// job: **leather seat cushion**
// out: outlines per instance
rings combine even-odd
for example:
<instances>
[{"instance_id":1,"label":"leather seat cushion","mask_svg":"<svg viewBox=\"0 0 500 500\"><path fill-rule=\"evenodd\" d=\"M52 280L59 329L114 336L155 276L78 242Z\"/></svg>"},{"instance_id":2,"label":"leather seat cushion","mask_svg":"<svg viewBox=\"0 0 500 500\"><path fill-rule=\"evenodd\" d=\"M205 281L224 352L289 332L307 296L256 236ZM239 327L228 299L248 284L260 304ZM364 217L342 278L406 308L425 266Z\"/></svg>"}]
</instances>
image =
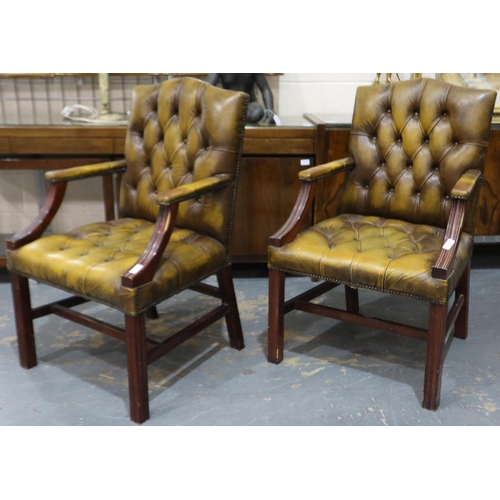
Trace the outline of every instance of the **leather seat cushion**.
<instances>
[{"instance_id":1,"label":"leather seat cushion","mask_svg":"<svg viewBox=\"0 0 500 500\"><path fill-rule=\"evenodd\" d=\"M328 280L362 288L370 288L385 292L407 295L437 303L446 303L454 289L463 271L472 252L473 244L473 237L467 233L463 232L460 240L453 271L448 280L435 279L431 277L432 268L443 243L445 231L440 228L374 216L365 217L361 215L345 214L324 221L300 233L292 242L280 248L269 246L269 267Z\"/></svg>"},{"instance_id":2,"label":"leather seat cushion","mask_svg":"<svg viewBox=\"0 0 500 500\"><path fill-rule=\"evenodd\" d=\"M211 237L200 235L188 229L174 229L157 271L151 283L133 289L121 287L121 275L133 267L149 242L154 226L153 222L137 219L120 219L112 221L86 225L67 233L46 236L7 254L8 268L14 272L111 306L131 315L135 315L152 305L156 304L192 284L210 275L228 263L227 251L223 245Z\"/></svg>"}]
</instances>

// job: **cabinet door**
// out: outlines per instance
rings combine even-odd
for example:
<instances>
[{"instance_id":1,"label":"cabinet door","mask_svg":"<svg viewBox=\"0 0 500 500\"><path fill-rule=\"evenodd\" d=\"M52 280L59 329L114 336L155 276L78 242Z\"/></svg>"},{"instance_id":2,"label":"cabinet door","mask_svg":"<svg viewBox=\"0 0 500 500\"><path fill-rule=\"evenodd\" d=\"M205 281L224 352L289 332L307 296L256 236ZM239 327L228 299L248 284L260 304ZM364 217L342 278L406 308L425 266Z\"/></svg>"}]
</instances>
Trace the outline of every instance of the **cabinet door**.
<instances>
[{"instance_id":1,"label":"cabinet door","mask_svg":"<svg viewBox=\"0 0 500 500\"><path fill-rule=\"evenodd\" d=\"M495 236L500 234L500 129L492 129L490 137L484 172L484 181L481 186L480 196L478 204L478 211L476 221L475 236ZM498 239L492 241L498 242Z\"/></svg>"},{"instance_id":2,"label":"cabinet door","mask_svg":"<svg viewBox=\"0 0 500 500\"><path fill-rule=\"evenodd\" d=\"M242 161L236 198L236 204L233 228L232 253L234 262L267 262L267 250L269 237L273 234L285 223L293 208L300 188L299 171L314 165L314 157L251 157L245 156ZM310 226L312 222L312 213L310 213L304 223L304 228Z\"/></svg>"}]
</instances>

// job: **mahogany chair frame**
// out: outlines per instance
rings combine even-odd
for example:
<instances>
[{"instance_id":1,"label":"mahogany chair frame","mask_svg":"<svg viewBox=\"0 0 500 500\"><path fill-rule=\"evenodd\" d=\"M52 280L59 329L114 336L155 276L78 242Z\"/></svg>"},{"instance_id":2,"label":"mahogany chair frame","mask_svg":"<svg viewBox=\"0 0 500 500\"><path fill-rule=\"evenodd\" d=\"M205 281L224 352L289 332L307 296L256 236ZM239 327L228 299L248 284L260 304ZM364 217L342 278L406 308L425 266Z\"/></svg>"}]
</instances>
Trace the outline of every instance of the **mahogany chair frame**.
<instances>
[{"instance_id":1,"label":"mahogany chair frame","mask_svg":"<svg viewBox=\"0 0 500 500\"><path fill-rule=\"evenodd\" d=\"M286 301L284 299L286 272L269 268L269 313L268 336L268 361L277 364L283 360L284 346L284 316L293 310L297 310L387 331L393 333L427 341L427 345L424 384L423 407L430 410L437 410L440 400L441 373L444 361L445 346L454 327L454 336L461 339L466 339L468 334L470 259L456 287L454 302L448 312L448 304L430 303L428 328L424 329L382 319L364 316L359 311L358 289L345 285L346 310L310 303L313 299L340 285L334 282L325 281L303 293ZM313 175L309 177L301 176L301 187L294 207L287 221L269 240L270 245L278 248L294 240L308 211L313 203L318 180L330 175L350 170L353 166L353 159L347 158L322 166L308 169ZM459 241L465 213L466 198L454 197L443 241ZM445 279L451 274L458 244L454 244L450 248L442 247L432 270L432 278ZM477 170L474 189L478 189L482 178ZM323 169L318 175L314 170Z\"/></svg>"},{"instance_id":2,"label":"mahogany chair frame","mask_svg":"<svg viewBox=\"0 0 500 500\"><path fill-rule=\"evenodd\" d=\"M220 305L162 342L158 342L146 337L146 318L153 318L157 316L155 306L136 316L125 315L125 328L120 328L106 323L71 309L89 300L77 295L34 308L31 305L28 279L14 272L10 273L16 321L20 362L21 366L27 369L37 366L37 360L33 320L48 315L53 314L94 330L126 343L130 406L130 418L137 423L142 423L149 419L149 407L147 367L152 363L218 320L225 318L231 347L240 350L245 347L232 278L232 265L228 264L216 272L218 287L204 283L193 284L189 289L217 298L221 301ZM122 275L122 285L132 288L151 282L174 227L179 203L188 197L180 199L160 205L159 213L152 236L145 250L134 266L127 272ZM66 181L51 183L47 197L38 217L25 229L7 241L7 249L14 250L39 238L47 228L62 203L67 185ZM212 187L195 190L187 196L194 198L207 192L228 187L232 181L227 181ZM110 168L103 174L108 175L125 171L125 160L109 163Z\"/></svg>"}]
</instances>

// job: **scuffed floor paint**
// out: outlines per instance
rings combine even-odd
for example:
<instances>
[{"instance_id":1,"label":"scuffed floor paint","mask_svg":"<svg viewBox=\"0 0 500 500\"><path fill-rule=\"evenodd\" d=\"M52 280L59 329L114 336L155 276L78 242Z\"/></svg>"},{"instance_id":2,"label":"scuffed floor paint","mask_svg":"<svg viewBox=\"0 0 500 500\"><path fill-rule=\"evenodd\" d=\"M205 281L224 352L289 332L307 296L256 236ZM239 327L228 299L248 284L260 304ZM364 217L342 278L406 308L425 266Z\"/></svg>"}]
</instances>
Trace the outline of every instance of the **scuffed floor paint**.
<instances>
[{"instance_id":1,"label":"scuffed floor paint","mask_svg":"<svg viewBox=\"0 0 500 500\"><path fill-rule=\"evenodd\" d=\"M235 285L246 345L243 351L229 348L225 324L222 320L148 367L151 419L143 425L286 425L318 426L369 425L373 426L478 425L500 425L500 337L495 313L500 303L500 270L473 270L469 338L464 341L454 338L447 350L443 374L441 404L435 413L421 408L426 345L420 341L293 311L285 319L285 359L278 365L267 363L267 278L235 278ZM29 371L19 367L9 283L0 283L0 425L133 425L129 419L125 344L56 317L41 318L35 322L39 365ZM187 291L158 307L159 319L148 321L148 330L153 338L161 339L175 332L216 304L215 299ZM360 293L362 313L369 315L393 314L387 318L396 321L410 321L416 326L426 326L428 305L400 297L390 297L368 291ZM79 305L81 310L99 319L123 326L123 319L118 312L97 304ZM33 305L56 299L65 294L38 284L32 284ZM287 279L287 297L311 287L308 278ZM343 306L343 290L334 289L317 301Z\"/></svg>"}]
</instances>

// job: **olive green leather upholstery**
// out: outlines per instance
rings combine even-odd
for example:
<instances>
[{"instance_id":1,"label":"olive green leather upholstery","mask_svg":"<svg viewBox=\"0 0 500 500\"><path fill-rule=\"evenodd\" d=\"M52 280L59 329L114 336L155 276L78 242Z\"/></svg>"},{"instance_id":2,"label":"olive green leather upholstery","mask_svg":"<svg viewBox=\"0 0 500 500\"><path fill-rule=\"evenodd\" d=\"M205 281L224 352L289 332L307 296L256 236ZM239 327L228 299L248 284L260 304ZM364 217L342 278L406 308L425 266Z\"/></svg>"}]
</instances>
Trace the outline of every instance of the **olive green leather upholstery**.
<instances>
[{"instance_id":1,"label":"olive green leather upholstery","mask_svg":"<svg viewBox=\"0 0 500 500\"><path fill-rule=\"evenodd\" d=\"M245 95L237 92L230 97L220 93L221 89L193 79L169 80L158 86L140 86L135 89L132 100L132 106L125 146L127 165L120 192L120 216L154 221L158 213L157 196L179 186L188 184L211 177L234 181L237 173L236 166L242 142L243 130L239 123L241 111L245 105ZM176 226L211 236L229 248L234 185L229 189L209 193L183 203L179 208Z\"/></svg>"},{"instance_id":2,"label":"olive green leather upholstery","mask_svg":"<svg viewBox=\"0 0 500 500\"><path fill-rule=\"evenodd\" d=\"M448 280L440 280L431 277L431 272L443 242L444 230L433 226L407 223L403 221L375 216L364 216L357 214L343 214L338 217L321 222L298 235L294 241L278 249L270 247L269 264L272 268L322 279L327 279L352 286L390 292L440 303L446 303L454 290L470 256L473 246L473 237L463 232L454 264L454 271Z\"/></svg>"},{"instance_id":3,"label":"olive green leather upholstery","mask_svg":"<svg viewBox=\"0 0 500 500\"><path fill-rule=\"evenodd\" d=\"M363 87L358 90L355 106L349 146L350 153L356 165L346 184L342 202L342 213L368 214L420 224L427 224L442 228L446 227L451 204L450 193L461 176L472 169L483 170L491 127L492 104L495 98L495 92L468 89L429 79L420 79L389 85ZM465 217L464 230L472 234L474 226L474 205Z\"/></svg>"},{"instance_id":4,"label":"olive green leather upholstery","mask_svg":"<svg viewBox=\"0 0 500 500\"><path fill-rule=\"evenodd\" d=\"M38 216L31 224L7 241L7 265L10 273L20 365L28 370L38 365L33 320L48 315L56 315L126 343L129 399L131 420L139 424L149 419L148 365L154 362L222 318L226 321L230 347L240 350L245 346L232 277L231 260L231 230L248 99L247 94L218 88L194 78L180 78L153 85L134 87L123 160L113 161L49 172L45 175L50 184L45 202ZM63 198L69 181L121 173L118 217L110 220L88 224L63 234L43 235L56 213L64 209ZM218 306L200 309L195 320L161 340L147 336L146 320L158 318L157 304L187 288L220 300ZM31 304L29 278L68 291L71 296L34 308ZM112 325L74 308L88 301L103 303L124 312L124 327ZM218 286L201 281L213 274Z\"/></svg>"},{"instance_id":5,"label":"olive green leather upholstery","mask_svg":"<svg viewBox=\"0 0 500 500\"><path fill-rule=\"evenodd\" d=\"M475 213L479 192L480 179L484 166L490 131L495 95L493 91L462 88L432 79L419 79L394 84L360 87L357 92L349 145L349 158L309 169L299 174L302 182L313 182L336 171L347 170L339 216L322 222L302 232L291 242L280 247L269 245L269 268L310 276L353 286L412 296L438 303L447 302L468 262L472 253ZM441 249L453 198L467 199L463 228L452 273L447 281L431 278L431 270Z\"/></svg>"},{"instance_id":6,"label":"olive green leather upholstery","mask_svg":"<svg viewBox=\"0 0 500 500\"><path fill-rule=\"evenodd\" d=\"M92 300L104 303L134 316L194 283L212 274L230 262L230 240L238 167L241 154L247 98L245 94L221 89L192 78L169 80L157 85L138 86L134 88L125 147L125 160L50 172L45 175L50 182L60 182L124 170L120 191L118 219L84 226L64 234L48 235L7 253L8 269L20 275L40 281ZM134 289L121 285L121 276L133 266L144 251L151 237L160 205L179 204L175 228L152 281Z\"/></svg>"},{"instance_id":7,"label":"olive green leather upholstery","mask_svg":"<svg viewBox=\"0 0 500 500\"><path fill-rule=\"evenodd\" d=\"M468 335L470 272L475 214L488 143L496 92L461 88L438 80L418 79L386 85L361 86L357 92L347 158L310 168L300 173L301 187L294 209L281 229L269 239L269 300L268 361L279 364L284 358L285 334L285 314L296 310L426 341L426 350L422 407L434 411L439 407L446 341L451 337L465 339ZM364 288L421 299L429 302L427 328L388 320L385 311L376 317L364 315L359 300L359 290ZM329 181L328 177L345 171L345 180L336 194L339 213L299 233L318 185ZM287 273L309 276L321 282L295 297L285 299L285 280ZM339 285L344 285L345 299L344 308L311 301Z\"/></svg>"},{"instance_id":8,"label":"olive green leather upholstery","mask_svg":"<svg viewBox=\"0 0 500 500\"><path fill-rule=\"evenodd\" d=\"M110 306L130 315L136 315L150 307L157 304L190 285L210 275L228 263L228 249L214 238L196 233L188 229L174 229L157 271L152 281L140 287L130 288L121 285L121 276L133 267L145 249L153 233L154 223L145 220L128 218L86 225L68 233L51 235L41 238L9 254L9 268L20 274Z\"/></svg>"}]
</instances>

